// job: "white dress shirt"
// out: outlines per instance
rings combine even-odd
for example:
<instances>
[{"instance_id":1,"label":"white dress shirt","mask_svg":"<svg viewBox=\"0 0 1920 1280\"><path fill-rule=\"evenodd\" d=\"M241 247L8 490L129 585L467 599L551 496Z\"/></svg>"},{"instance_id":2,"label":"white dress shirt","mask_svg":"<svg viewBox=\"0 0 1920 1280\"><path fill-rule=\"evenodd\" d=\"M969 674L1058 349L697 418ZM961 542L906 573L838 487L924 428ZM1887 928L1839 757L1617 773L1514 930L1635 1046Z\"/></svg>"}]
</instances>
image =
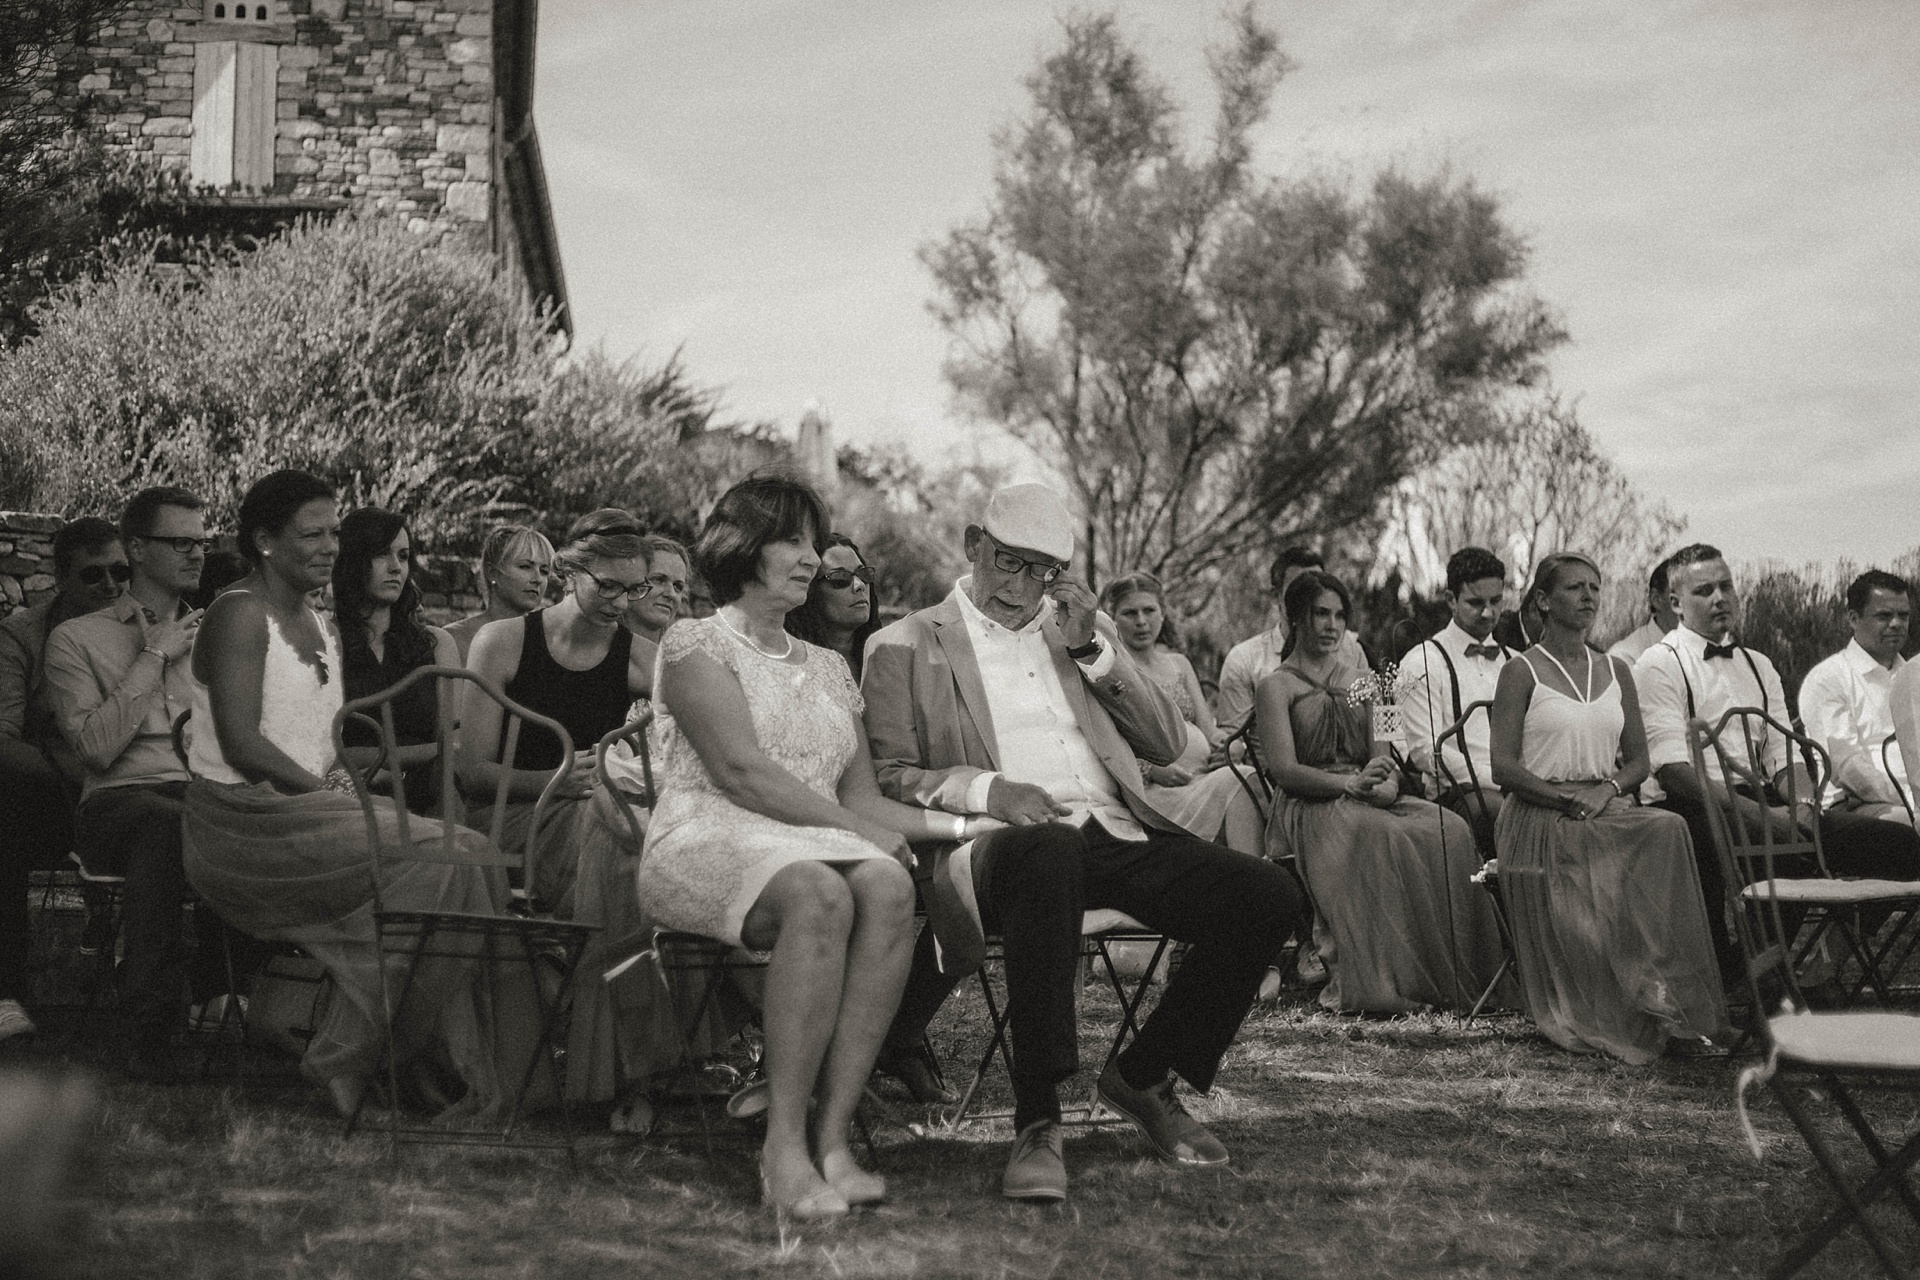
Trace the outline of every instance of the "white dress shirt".
<instances>
[{"instance_id":1,"label":"white dress shirt","mask_svg":"<svg viewBox=\"0 0 1920 1280\"><path fill-rule=\"evenodd\" d=\"M1846 648L1815 665L1806 675L1799 693L1799 707L1806 734L1828 750L1834 774L1826 794L1829 805L1849 794L1861 801L1901 805L1903 800L1883 765L1881 750L1885 738L1895 730L1891 695L1896 674L1907 664L1897 654L1892 669L1884 667L1852 639ZM1898 742L1887 751L1894 778L1904 779L1905 771Z\"/></svg>"},{"instance_id":2,"label":"white dress shirt","mask_svg":"<svg viewBox=\"0 0 1920 1280\"><path fill-rule=\"evenodd\" d=\"M1134 818L1112 778L1087 739L1062 688L1043 628L1044 611L1019 630L1010 630L981 614L966 592L970 580L962 578L957 597L988 702L1000 771L982 773L968 788L967 805L972 812L987 812L987 792L998 775L1040 787L1071 812L1065 821L1078 827L1094 816L1111 835L1123 840L1146 840L1146 832ZM1085 679L1097 680L1110 671L1116 658L1104 641L1097 660L1081 667Z\"/></svg>"},{"instance_id":3,"label":"white dress shirt","mask_svg":"<svg viewBox=\"0 0 1920 1280\"><path fill-rule=\"evenodd\" d=\"M1224 661L1220 672L1215 703L1215 722L1224 733L1231 734L1243 727L1253 712L1258 684L1281 667L1287 632L1283 619L1278 625L1233 646ZM1356 635L1349 630L1343 636L1337 653L1341 660L1356 670L1364 671L1370 668Z\"/></svg>"},{"instance_id":4,"label":"white dress shirt","mask_svg":"<svg viewBox=\"0 0 1920 1280\"><path fill-rule=\"evenodd\" d=\"M1891 715L1898 737L1910 795L1920 794L1920 662L1903 664L1892 677L1890 688Z\"/></svg>"},{"instance_id":5,"label":"white dress shirt","mask_svg":"<svg viewBox=\"0 0 1920 1280\"><path fill-rule=\"evenodd\" d=\"M1665 796L1657 781L1658 770L1666 765L1690 763L1686 724L1691 714L1711 724L1732 707L1759 707L1784 722L1791 714L1777 670L1766 654L1738 648L1730 658L1705 659L1707 639L1683 626L1674 629L1644 653L1635 666L1634 677L1646 732L1652 776L1642 787L1642 800L1652 801ZM1761 745L1761 757L1769 780L1788 763L1787 742L1777 733L1768 731ZM1717 757L1709 750L1704 761L1711 781L1723 782Z\"/></svg>"},{"instance_id":6,"label":"white dress shirt","mask_svg":"<svg viewBox=\"0 0 1920 1280\"><path fill-rule=\"evenodd\" d=\"M1607 651L1609 656L1623 658L1631 667L1650 648L1664 639L1665 633L1654 620L1649 620L1610 646Z\"/></svg>"},{"instance_id":7,"label":"white dress shirt","mask_svg":"<svg viewBox=\"0 0 1920 1280\"><path fill-rule=\"evenodd\" d=\"M1452 620L1441 632L1408 652L1398 665L1403 682L1419 681L1412 690L1400 695L1408 759L1419 769L1433 773L1433 741L1455 721L1455 688L1447 661L1434 653L1435 646L1442 648L1458 676L1458 704L1462 711L1473 703L1494 698L1499 675L1511 654L1490 637L1485 642L1475 640ZM1492 787L1489 715L1479 713L1470 722L1464 734L1474 771L1482 787ZM1450 740L1444 750L1445 761L1459 785L1465 786L1470 778L1456 740ZM1468 646L1495 648L1496 656L1467 656Z\"/></svg>"}]
</instances>

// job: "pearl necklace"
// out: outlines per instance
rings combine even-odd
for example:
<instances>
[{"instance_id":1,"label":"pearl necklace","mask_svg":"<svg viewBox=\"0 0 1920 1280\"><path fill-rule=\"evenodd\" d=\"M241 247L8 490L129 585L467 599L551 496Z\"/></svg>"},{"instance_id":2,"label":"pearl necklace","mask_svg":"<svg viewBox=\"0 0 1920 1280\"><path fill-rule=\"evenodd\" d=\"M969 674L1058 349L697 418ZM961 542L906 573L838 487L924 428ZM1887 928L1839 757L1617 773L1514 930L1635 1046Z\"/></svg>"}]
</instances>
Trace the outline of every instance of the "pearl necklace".
<instances>
[{"instance_id":1,"label":"pearl necklace","mask_svg":"<svg viewBox=\"0 0 1920 1280\"><path fill-rule=\"evenodd\" d=\"M716 611L715 617L725 629L762 656L772 661L784 661L791 657L793 650L793 638L791 634L786 634L787 645L783 652L776 654L764 649L753 639L732 625L722 611Z\"/></svg>"}]
</instances>

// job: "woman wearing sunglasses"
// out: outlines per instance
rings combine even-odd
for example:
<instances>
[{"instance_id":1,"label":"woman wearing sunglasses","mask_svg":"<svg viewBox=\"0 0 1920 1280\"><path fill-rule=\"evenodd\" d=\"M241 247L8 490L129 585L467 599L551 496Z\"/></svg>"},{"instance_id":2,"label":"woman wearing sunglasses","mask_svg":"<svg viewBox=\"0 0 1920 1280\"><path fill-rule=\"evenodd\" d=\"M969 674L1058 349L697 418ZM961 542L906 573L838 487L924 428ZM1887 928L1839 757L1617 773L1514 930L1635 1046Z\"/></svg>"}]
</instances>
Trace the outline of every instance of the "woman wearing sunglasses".
<instances>
[{"instance_id":1,"label":"woman wearing sunglasses","mask_svg":"<svg viewBox=\"0 0 1920 1280\"><path fill-rule=\"evenodd\" d=\"M865 562L856 544L843 534L832 534L827 538L819 569L803 605L786 614L785 629L796 637L840 654L846 661L856 684L860 680L866 640L880 627L873 595L875 571Z\"/></svg>"}]
</instances>

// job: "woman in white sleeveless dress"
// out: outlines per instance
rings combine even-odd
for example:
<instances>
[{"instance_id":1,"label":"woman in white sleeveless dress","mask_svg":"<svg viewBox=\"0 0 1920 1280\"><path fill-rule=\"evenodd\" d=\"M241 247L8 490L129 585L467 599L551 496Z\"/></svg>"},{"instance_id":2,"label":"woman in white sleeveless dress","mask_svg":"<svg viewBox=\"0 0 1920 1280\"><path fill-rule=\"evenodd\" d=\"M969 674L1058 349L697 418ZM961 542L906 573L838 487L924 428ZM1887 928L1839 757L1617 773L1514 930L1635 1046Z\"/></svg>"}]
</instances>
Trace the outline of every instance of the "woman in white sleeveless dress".
<instances>
[{"instance_id":1,"label":"woman in white sleeveless dress","mask_svg":"<svg viewBox=\"0 0 1920 1280\"><path fill-rule=\"evenodd\" d=\"M372 911L373 889L364 815L332 750L331 723L342 702L341 645L335 629L308 606L306 593L328 581L338 544L335 498L327 484L306 473L283 470L256 483L240 506L239 542L254 571L209 607L196 643L189 761L194 780L187 790L183 823L185 868L191 885L233 926L255 937L296 943L323 965L335 982L334 993L301 1062L304 1073L325 1086L342 1114L352 1114L379 1065L384 1019ZM503 1081L517 1081L534 1047L522 1002L490 989L476 963L450 959L421 962L406 1004L396 1020L396 1049L402 1062L419 1059L456 1072L467 1088L444 1118L492 1116L504 1103ZM383 872L382 897L388 908L488 912L499 909L506 889L497 872L486 868L409 862ZM415 841L438 840L440 823L416 816L409 824ZM398 961L388 958L385 971L398 996ZM474 849L485 850L485 837L473 832Z\"/></svg>"},{"instance_id":2,"label":"woman in white sleeveless dress","mask_svg":"<svg viewBox=\"0 0 1920 1280\"><path fill-rule=\"evenodd\" d=\"M913 893L906 840L966 840L997 823L904 806L881 796L869 757L858 692L841 655L787 634L784 616L806 600L831 523L825 507L812 491L792 480L762 476L736 485L716 505L694 550L695 563L720 607L713 617L679 622L664 634L655 684L660 792L637 878L643 905L660 923L770 954L764 1011L770 1104L762 1153L763 1192L769 1207L798 1218L830 1218L885 1196L884 1182L854 1164L848 1128L903 990L912 948Z\"/></svg>"},{"instance_id":3,"label":"woman in white sleeveless dress","mask_svg":"<svg viewBox=\"0 0 1920 1280\"><path fill-rule=\"evenodd\" d=\"M1728 1021L1686 824L1672 813L1640 807L1631 793L1648 775L1648 752L1630 668L1585 644L1600 598L1600 572L1584 555L1562 554L1543 559L1526 600L1545 613L1543 637L1502 670L1492 714L1492 775L1509 797L1496 824L1496 841L1526 1007L1543 1035L1569 1050L1605 1052L1635 1065L1658 1057L1672 1038L1691 1045L1726 1034Z\"/></svg>"}]
</instances>

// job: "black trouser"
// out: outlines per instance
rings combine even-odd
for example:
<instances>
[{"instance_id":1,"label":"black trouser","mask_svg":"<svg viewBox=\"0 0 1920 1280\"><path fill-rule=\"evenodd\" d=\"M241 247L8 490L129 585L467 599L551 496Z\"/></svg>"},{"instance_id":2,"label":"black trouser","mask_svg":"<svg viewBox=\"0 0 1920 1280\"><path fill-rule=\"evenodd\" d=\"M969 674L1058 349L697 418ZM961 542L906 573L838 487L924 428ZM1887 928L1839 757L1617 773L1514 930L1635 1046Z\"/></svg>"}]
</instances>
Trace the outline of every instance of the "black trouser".
<instances>
[{"instance_id":1,"label":"black trouser","mask_svg":"<svg viewBox=\"0 0 1920 1280\"><path fill-rule=\"evenodd\" d=\"M1204 1092L1251 1004L1269 962L1303 917L1303 902L1293 878L1272 863L1194 838L1155 833L1145 842L1119 841L1092 821L1083 829L1057 823L1005 829L980 838L974 848L974 881L986 930L1000 935L1004 951L1018 1126L1059 1115L1055 1087L1079 1067L1075 1009L1082 914L1089 909L1114 908L1190 947L1153 1012L1118 1061L1122 1076L1138 1088L1156 1084L1172 1070ZM885 1046L890 1056L913 1051L943 1000L966 974L937 971L929 929L918 942L908 985Z\"/></svg>"},{"instance_id":2,"label":"black trouser","mask_svg":"<svg viewBox=\"0 0 1920 1280\"><path fill-rule=\"evenodd\" d=\"M181 821L185 781L98 789L83 801L76 819L75 848L91 874L123 875L121 916L123 955L119 973L122 1020L134 1044L153 1045L183 1027L188 988L188 952L182 931L182 905L188 890L183 870ZM194 913L198 941L193 987L199 995L224 988L219 917L203 905Z\"/></svg>"},{"instance_id":3,"label":"black trouser","mask_svg":"<svg viewBox=\"0 0 1920 1280\"><path fill-rule=\"evenodd\" d=\"M1826 811L1820 817L1821 844L1829 869L1837 875L1900 880L1920 879L1920 835L1908 826L1850 812ZM1653 805L1678 814L1687 822L1693 843L1696 865L1714 936L1715 951L1724 978L1733 981L1743 974L1745 966L1728 911L1725 878L1715 848L1706 809L1700 804L1670 794ZM1770 812L1782 820L1786 811L1774 805ZM1813 874L1812 866L1797 869L1799 874ZM1783 874L1796 874L1795 870L1782 867Z\"/></svg>"},{"instance_id":4,"label":"black trouser","mask_svg":"<svg viewBox=\"0 0 1920 1280\"><path fill-rule=\"evenodd\" d=\"M1495 828L1505 798L1504 793L1490 786L1478 788L1462 785L1444 790L1437 801L1467 821L1474 835L1478 851L1483 861L1495 857Z\"/></svg>"},{"instance_id":5,"label":"black trouser","mask_svg":"<svg viewBox=\"0 0 1920 1280\"><path fill-rule=\"evenodd\" d=\"M0 791L5 797L4 811L0 811L0 999L26 1000L29 992L30 920L28 904L29 871L61 866L73 844L73 797L68 787L49 765L44 771L0 771Z\"/></svg>"}]
</instances>

